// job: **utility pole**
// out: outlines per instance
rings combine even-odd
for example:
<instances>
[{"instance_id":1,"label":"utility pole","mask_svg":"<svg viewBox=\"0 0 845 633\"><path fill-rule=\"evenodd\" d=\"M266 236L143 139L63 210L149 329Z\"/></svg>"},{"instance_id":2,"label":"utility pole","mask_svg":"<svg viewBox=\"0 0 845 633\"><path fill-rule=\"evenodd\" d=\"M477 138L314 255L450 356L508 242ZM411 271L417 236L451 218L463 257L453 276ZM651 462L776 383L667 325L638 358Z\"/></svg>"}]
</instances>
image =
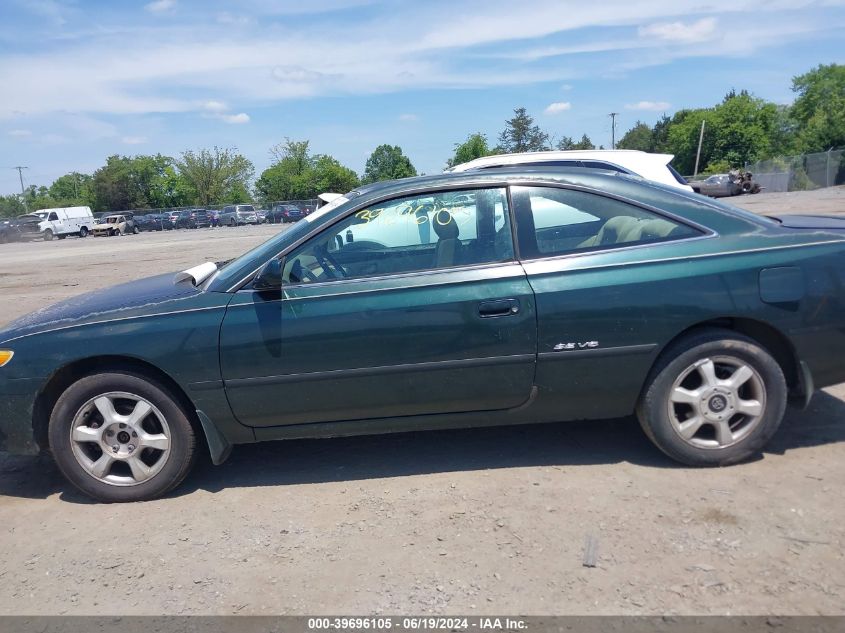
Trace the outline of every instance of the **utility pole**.
<instances>
[{"instance_id":1,"label":"utility pole","mask_svg":"<svg viewBox=\"0 0 845 633\"><path fill-rule=\"evenodd\" d=\"M705 120L702 120L700 135L697 152L694 172L693 176L697 176L699 165L700 155L703 141L703 137L705 128Z\"/></svg>"},{"instance_id":2,"label":"utility pole","mask_svg":"<svg viewBox=\"0 0 845 633\"><path fill-rule=\"evenodd\" d=\"M26 211L28 211L27 203L26 202L25 191L22 176L22 170L29 168L26 166L16 166L12 168L18 170L19 174L19 178L21 187L22 197L22 201L24 205Z\"/></svg>"},{"instance_id":3,"label":"utility pole","mask_svg":"<svg viewBox=\"0 0 845 633\"><path fill-rule=\"evenodd\" d=\"M611 149L615 149L615 136L616 116L620 113L612 112L608 114L610 115L612 122L611 126L612 128L612 138Z\"/></svg>"}]
</instances>

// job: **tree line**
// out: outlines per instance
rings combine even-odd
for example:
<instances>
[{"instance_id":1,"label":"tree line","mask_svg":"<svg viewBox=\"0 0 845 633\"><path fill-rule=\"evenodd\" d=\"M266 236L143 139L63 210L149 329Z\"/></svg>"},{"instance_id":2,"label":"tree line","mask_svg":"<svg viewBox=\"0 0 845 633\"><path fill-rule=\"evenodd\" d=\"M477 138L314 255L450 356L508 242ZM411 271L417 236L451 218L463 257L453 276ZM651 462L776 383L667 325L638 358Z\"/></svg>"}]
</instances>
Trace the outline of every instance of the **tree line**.
<instances>
[{"instance_id":1,"label":"tree line","mask_svg":"<svg viewBox=\"0 0 845 633\"><path fill-rule=\"evenodd\" d=\"M371 153L360 176L328 154L311 154L309 141L287 139L271 148L272 164L255 179L254 164L232 147L184 151L176 158L162 155L112 156L92 174L72 172L56 179L49 187L30 185L23 194L0 196L0 216L12 216L36 209L63 206L87 205L96 211L163 208L256 201L262 203L283 200L310 199L325 191L346 192L362 184L417 175L417 170L399 146L382 144ZM788 155L817 152L845 146L845 65L832 64L819 66L792 79L792 89L797 96L791 105L782 105L760 99L745 91L732 90L718 103L708 108L678 110L672 117L663 115L653 126L638 120L620 139L617 148L675 154L674 167L683 174L693 173L702 120L705 126L699 168L702 173L722 172L759 160ZM475 132L456 144L445 166L452 166L491 154L551 150L597 149L586 133L578 140L565 135L559 137L540 128L524 107L517 107L492 146L485 133Z\"/></svg>"}]
</instances>

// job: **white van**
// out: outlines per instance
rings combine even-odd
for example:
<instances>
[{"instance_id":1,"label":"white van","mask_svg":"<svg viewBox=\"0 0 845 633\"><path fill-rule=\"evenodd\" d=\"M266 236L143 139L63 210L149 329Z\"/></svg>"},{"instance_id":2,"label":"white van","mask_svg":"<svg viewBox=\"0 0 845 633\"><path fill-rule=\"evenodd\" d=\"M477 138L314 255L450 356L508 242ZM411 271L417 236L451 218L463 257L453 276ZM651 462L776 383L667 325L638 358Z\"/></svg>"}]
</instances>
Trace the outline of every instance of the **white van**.
<instances>
[{"instance_id":1,"label":"white van","mask_svg":"<svg viewBox=\"0 0 845 633\"><path fill-rule=\"evenodd\" d=\"M39 231L45 240L49 241L56 237L62 239L69 235L77 235L81 237L86 237L94 223L92 210L87 206L46 209L38 210L31 214L40 218Z\"/></svg>"}]
</instances>

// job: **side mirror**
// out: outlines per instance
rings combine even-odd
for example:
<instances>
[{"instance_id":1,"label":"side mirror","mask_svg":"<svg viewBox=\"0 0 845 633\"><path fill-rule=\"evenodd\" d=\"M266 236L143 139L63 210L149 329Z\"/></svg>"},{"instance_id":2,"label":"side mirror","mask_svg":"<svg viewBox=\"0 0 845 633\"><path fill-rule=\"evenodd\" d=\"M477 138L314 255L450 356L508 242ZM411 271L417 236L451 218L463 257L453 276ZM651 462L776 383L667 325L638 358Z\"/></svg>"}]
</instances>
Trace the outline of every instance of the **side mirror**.
<instances>
[{"instance_id":1,"label":"side mirror","mask_svg":"<svg viewBox=\"0 0 845 633\"><path fill-rule=\"evenodd\" d=\"M282 276L283 262L278 258L274 258L269 261L260 269L253 282L253 288L260 291L280 289L282 285Z\"/></svg>"}]
</instances>

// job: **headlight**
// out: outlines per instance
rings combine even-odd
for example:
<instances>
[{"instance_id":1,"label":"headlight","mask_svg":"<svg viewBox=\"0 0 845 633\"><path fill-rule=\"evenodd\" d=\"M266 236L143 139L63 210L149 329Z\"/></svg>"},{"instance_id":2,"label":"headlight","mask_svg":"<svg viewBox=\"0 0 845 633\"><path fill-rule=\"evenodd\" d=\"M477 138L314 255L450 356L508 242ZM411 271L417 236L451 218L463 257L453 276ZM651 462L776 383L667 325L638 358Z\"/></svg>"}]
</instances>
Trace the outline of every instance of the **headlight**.
<instances>
[{"instance_id":1,"label":"headlight","mask_svg":"<svg viewBox=\"0 0 845 633\"><path fill-rule=\"evenodd\" d=\"M0 350L0 367L3 367L10 362L15 353L11 350Z\"/></svg>"}]
</instances>

